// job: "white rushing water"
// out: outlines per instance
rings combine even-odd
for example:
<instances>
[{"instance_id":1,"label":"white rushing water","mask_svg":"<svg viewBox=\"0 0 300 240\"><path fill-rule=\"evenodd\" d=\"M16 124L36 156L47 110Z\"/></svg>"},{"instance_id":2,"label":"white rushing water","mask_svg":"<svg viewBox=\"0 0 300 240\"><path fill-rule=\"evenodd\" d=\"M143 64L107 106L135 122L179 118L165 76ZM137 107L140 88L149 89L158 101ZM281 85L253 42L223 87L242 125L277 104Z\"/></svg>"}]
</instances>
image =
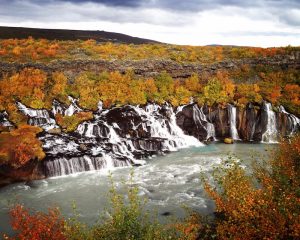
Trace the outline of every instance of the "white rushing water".
<instances>
[{"instance_id":1,"label":"white rushing water","mask_svg":"<svg viewBox=\"0 0 300 240\"><path fill-rule=\"evenodd\" d=\"M47 155L47 160L44 165L47 177L66 175L84 171L90 171L114 167L120 167L134 165L143 165L147 159L154 155L158 155L179 150L183 148L205 146L199 140L192 136L186 135L182 129L176 124L176 115L183 111L184 107L192 107L192 119L199 133L204 140L216 140L215 126L207 117L203 111L203 107L199 108L197 104L187 105L178 107L175 114L172 107L168 104L161 105L153 104L148 104L145 106L132 106L130 105L103 110L103 105L101 100L98 105L98 111L94 113L94 119L89 121L85 121L80 124L75 132L71 134L60 133L52 134L45 134L39 138L43 141L43 148ZM29 117L28 123L32 125L36 125L41 127L47 131L53 128L58 128L54 118L55 113L70 116L78 112L85 111L78 106L78 100L70 97L70 105L66 105L54 100L53 102L52 113L44 109L35 109L29 108L19 102L17 104L19 110ZM262 135L262 142L272 143L277 141L278 133L276 123L276 116L270 103L264 103L263 108L265 131ZM235 106L228 105L231 137L236 140L239 139L237 128L237 110ZM299 119L295 116L286 112L282 106L279 110L288 117L289 125L288 134L294 134L299 127ZM5 125L7 116L3 113L0 117ZM255 124L253 130L253 136L255 129Z\"/></svg>"},{"instance_id":2,"label":"white rushing water","mask_svg":"<svg viewBox=\"0 0 300 240\"><path fill-rule=\"evenodd\" d=\"M140 106L133 107L138 114L143 117L146 124L146 126L150 128L151 137L156 137L166 139L168 140L164 142L165 149L171 151L175 151L182 148L193 146L203 146L203 144L197 139L195 137L184 134L181 128L177 125L176 120L176 116L171 106L166 106L169 115L169 119L163 118L157 113L161 110L160 106L156 104L148 104L145 109L138 107ZM135 127L137 126L132 126Z\"/></svg>"},{"instance_id":3,"label":"white rushing water","mask_svg":"<svg viewBox=\"0 0 300 240\"><path fill-rule=\"evenodd\" d=\"M51 118L48 111L45 109L34 109L27 107L23 104L19 102L17 102L17 106L20 111L25 115L29 117L29 124L32 125L38 126L46 130L49 130L54 128L58 128L58 126L56 123L55 119Z\"/></svg>"},{"instance_id":4,"label":"white rushing water","mask_svg":"<svg viewBox=\"0 0 300 240\"><path fill-rule=\"evenodd\" d=\"M273 110L272 111L272 107L271 103L264 103L263 107L266 112L267 116L267 123L265 132L262 135L262 142L269 143L277 143L278 141L278 134L276 120L276 116Z\"/></svg>"},{"instance_id":5,"label":"white rushing water","mask_svg":"<svg viewBox=\"0 0 300 240\"><path fill-rule=\"evenodd\" d=\"M179 149L194 146L200 147L204 145L194 137L184 134L182 130L176 123L176 117L171 106L166 105L163 110L161 106L154 104L149 104L145 107L133 106L128 106L129 110L122 111L119 119L128 123L127 117L131 117L132 114L136 116L130 123L130 129L135 132L138 138L134 137L130 135L122 136L119 133L123 131L116 122L110 122L106 120L109 111L102 111L101 104L99 104L99 109L93 120L84 122L79 125L76 131L82 138L80 143L73 143L68 150L70 157L58 157L46 162L45 167L48 176L58 176L71 174L84 171L98 170L110 167L121 167L136 164L141 165L145 164L144 159L137 159L135 155L143 155L148 152L163 152L176 151ZM58 153L63 154L63 150L66 150L66 142L71 141L60 140L54 140L44 140L49 153L53 153L53 149ZM56 103L55 111L66 113L65 109ZM149 135L147 138L139 138L141 127L143 131ZM167 116L160 113L160 111L165 111ZM82 145L85 150L82 157ZM74 155L78 151L78 156ZM61 151L60 149L59 141L61 145Z\"/></svg>"},{"instance_id":6,"label":"white rushing water","mask_svg":"<svg viewBox=\"0 0 300 240\"><path fill-rule=\"evenodd\" d=\"M54 115L59 114L61 114L67 116L71 116L75 114L76 113L81 112L84 110L80 108L77 103L78 103L78 99L72 98L74 97L69 96L68 98L70 102L70 104L69 106L62 104L56 100L53 100L52 108L52 112Z\"/></svg>"},{"instance_id":7,"label":"white rushing water","mask_svg":"<svg viewBox=\"0 0 300 240\"><path fill-rule=\"evenodd\" d=\"M207 133L206 140L211 139L216 140L215 135L215 129L214 125L207 120L206 116L203 112L203 107L199 108L197 104L196 103L193 107L193 118L195 122L198 129L204 128L205 129Z\"/></svg>"},{"instance_id":8,"label":"white rushing water","mask_svg":"<svg viewBox=\"0 0 300 240\"><path fill-rule=\"evenodd\" d=\"M236 125L237 127L236 118L237 118L236 111L236 107L232 106L234 105L229 104L228 107L229 113L230 129L231 134L231 138L235 140L240 140L240 138L238 134L237 128Z\"/></svg>"},{"instance_id":9,"label":"white rushing water","mask_svg":"<svg viewBox=\"0 0 300 240\"><path fill-rule=\"evenodd\" d=\"M6 111L2 111L1 113L0 111L0 126L7 127L13 127L13 125L8 119L8 115Z\"/></svg>"},{"instance_id":10,"label":"white rushing water","mask_svg":"<svg viewBox=\"0 0 300 240\"><path fill-rule=\"evenodd\" d=\"M171 215L171 217L184 217L186 213L182 206L186 206L203 214L212 214L214 210L213 200L209 199L203 188L200 178L202 173L210 179L214 168L218 166L222 160L227 158L228 154L233 154L239 158L243 159L243 164L251 166L253 160L252 155L257 154L258 158L265 156L271 152L266 150L274 147L273 145L257 144L247 144L246 143L229 145L221 144L212 144L198 148L197 147L187 148L177 152L173 152L165 156L159 156L148 161L146 165L134 168L134 185L139 189L138 193L140 197L144 197L148 199L145 206L146 210L158 215L159 221L166 221L169 219L164 215ZM91 171L89 172L79 173L62 177L49 178L44 180L13 184L0 189L0 232L10 232L9 223L8 206L16 199L21 203L28 207L35 208L36 210L47 211L48 207L54 206L58 206L64 216L68 218L72 216L72 205L75 201L78 211L80 220L88 224L94 224L110 205L109 198L110 182L108 176L108 171ZM113 168L114 162L106 159L107 165L111 170L116 188L118 193L122 194L126 194L126 185L122 184L123 179L128 179L131 171L131 167L117 168ZM89 159L81 158L82 164L91 164L94 160L91 156ZM69 171L72 171L72 166L69 166Z\"/></svg>"},{"instance_id":11,"label":"white rushing water","mask_svg":"<svg viewBox=\"0 0 300 240\"><path fill-rule=\"evenodd\" d=\"M284 114L288 117L290 130L290 134L289 134L290 136L296 133L300 125L300 119L296 117L296 116L292 114L287 112L283 106L280 106L279 109L280 112Z\"/></svg>"}]
</instances>

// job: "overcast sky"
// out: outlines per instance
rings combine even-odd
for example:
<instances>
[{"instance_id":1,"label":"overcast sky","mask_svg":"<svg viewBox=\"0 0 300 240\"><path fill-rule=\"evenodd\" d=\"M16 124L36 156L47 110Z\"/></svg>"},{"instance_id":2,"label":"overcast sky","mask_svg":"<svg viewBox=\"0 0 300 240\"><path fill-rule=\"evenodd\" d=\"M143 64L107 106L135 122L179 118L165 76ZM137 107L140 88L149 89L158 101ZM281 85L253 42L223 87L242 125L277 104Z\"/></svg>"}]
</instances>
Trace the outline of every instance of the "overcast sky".
<instances>
[{"instance_id":1,"label":"overcast sky","mask_svg":"<svg viewBox=\"0 0 300 240\"><path fill-rule=\"evenodd\" d=\"M258 46L266 47L291 45L300 46L300 0L92 0L88 1L78 0L0 0L0 26L14 26L48 28L67 29L102 30L123 33L133 36L152 39L168 43L197 45L220 44Z\"/></svg>"}]
</instances>

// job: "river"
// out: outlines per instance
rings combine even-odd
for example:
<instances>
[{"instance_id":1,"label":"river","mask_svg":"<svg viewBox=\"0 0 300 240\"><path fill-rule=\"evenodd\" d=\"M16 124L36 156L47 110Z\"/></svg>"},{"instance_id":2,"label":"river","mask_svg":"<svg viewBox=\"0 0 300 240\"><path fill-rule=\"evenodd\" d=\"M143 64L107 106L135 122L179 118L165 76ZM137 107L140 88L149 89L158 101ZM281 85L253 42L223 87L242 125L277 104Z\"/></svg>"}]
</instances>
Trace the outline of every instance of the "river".
<instances>
[{"instance_id":1,"label":"river","mask_svg":"<svg viewBox=\"0 0 300 240\"><path fill-rule=\"evenodd\" d=\"M183 217L186 213L182 206L186 206L203 214L212 214L214 210L214 203L206 195L201 185L200 176L203 174L210 175L214 167L219 165L221 161L232 155L243 160L242 164L247 166L250 169L251 162L268 157L276 145L269 144L239 143L228 145L221 143L212 143L212 144L200 147L185 148L177 152L173 152L164 156L158 156L148 160L146 165L134 168L134 182L139 188L139 195L147 198L146 210L147 209L157 213L161 221L165 221L168 215L178 217ZM95 223L104 210L109 207L109 192L110 186L109 173L112 173L114 181L119 192L123 193L125 189L122 179L128 179L132 168L130 167L122 167L124 168L106 169L98 171L86 172L65 176L50 178L44 180L34 181L27 183L18 183L10 185L0 189L0 232L10 233L8 210L11 203L22 203L26 206L38 210L46 211L48 207L55 206L59 206L64 216L68 217L72 216L72 203L75 202L80 215L80 220L90 224Z\"/></svg>"}]
</instances>

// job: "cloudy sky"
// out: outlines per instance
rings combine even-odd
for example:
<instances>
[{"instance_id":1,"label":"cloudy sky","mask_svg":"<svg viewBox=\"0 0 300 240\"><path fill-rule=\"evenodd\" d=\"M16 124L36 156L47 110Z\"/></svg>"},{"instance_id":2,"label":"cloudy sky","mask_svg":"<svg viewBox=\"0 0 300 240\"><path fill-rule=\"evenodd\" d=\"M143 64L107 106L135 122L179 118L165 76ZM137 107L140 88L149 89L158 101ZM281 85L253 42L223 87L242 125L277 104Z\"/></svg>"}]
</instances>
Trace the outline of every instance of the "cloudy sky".
<instances>
[{"instance_id":1,"label":"cloudy sky","mask_svg":"<svg viewBox=\"0 0 300 240\"><path fill-rule=\"evenodd\" d=\"M219 44L257 46L263 47L292 45L300 47L300 0L92 0L88 1L80 0L0 0L0 26L14 26L48 28L67 29L101 30L124 33L129 35L157 40L168 43L198 45Z\"/></svg>"}]
</instances>

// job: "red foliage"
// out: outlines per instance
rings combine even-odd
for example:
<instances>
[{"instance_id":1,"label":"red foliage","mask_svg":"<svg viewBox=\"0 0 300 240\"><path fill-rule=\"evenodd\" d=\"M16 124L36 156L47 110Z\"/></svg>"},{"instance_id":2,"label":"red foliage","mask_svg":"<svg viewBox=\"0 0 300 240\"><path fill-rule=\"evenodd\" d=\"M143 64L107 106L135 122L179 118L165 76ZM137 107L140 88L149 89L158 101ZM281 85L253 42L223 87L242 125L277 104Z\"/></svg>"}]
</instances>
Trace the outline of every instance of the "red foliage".
<instances>
[{"instance_id":1,"label":"red foliage","mask_svg":"<svg viewBox=\"0 0 300 240\"><path fill-rule=\"evenodd\" d=\"M63 240L67 239L64 233L64 229L65 221L57 208L52 208L48 210L48 213L38 212L31 214L29 210L22 205L17 205L12 209L10 210L10 214L12 218L12 227L18 234L14 237L9 237L4 234L4 239L15 240L15 239L22 240Z\"/></svg>"}]
</instances>

